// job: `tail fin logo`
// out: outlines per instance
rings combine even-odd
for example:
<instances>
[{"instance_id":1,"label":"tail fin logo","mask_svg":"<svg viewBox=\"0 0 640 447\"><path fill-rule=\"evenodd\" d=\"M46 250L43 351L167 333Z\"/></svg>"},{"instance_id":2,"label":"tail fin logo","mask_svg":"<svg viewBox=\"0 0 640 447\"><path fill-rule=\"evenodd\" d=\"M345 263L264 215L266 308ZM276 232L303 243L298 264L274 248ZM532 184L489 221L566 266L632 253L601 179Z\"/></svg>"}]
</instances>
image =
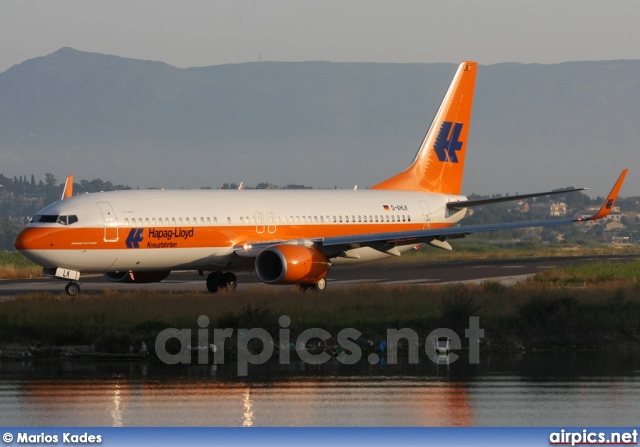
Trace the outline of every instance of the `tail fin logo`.
<instances>
[{"instance_id":1,"label":"tail fin logo","mask_svg":"<svg viewBox=\"0 0 640 447\"><path fill-rule=\"evenodd\" d=\"M463 123L455 123L444 121L441 126L433 148L440 162L447 162L458 163L456 151L461 150L463 143L458 140L463 127Z\"/></svg>"}]
</instances>

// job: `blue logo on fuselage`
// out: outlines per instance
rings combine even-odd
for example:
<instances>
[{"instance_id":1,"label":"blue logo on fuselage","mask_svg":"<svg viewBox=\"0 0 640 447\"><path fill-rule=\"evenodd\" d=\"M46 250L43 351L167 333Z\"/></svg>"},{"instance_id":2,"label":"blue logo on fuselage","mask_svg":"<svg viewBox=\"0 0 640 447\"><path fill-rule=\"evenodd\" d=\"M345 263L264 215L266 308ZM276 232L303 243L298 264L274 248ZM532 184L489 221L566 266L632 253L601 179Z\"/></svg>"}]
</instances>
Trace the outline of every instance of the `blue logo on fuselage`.
<instances>
[{"instance_id":1,"label":"blue logo on fuselage","mask_svg":"<svg viewBox=\"0 0 640 447\"><path fill-rule=\"evenodd\" d=\"M139 244L143 239L143 228L132 228L126 240L127 248L139 248Z\"/></svg>"}]
</instances>

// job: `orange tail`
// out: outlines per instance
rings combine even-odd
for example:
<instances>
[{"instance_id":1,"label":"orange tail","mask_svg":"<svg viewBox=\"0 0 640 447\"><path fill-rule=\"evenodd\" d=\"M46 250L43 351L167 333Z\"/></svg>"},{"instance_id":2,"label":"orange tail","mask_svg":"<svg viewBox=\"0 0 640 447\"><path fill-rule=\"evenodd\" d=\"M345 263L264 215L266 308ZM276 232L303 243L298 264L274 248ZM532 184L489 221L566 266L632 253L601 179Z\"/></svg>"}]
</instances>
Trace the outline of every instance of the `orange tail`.
<instances>
[{"instance_id":1,"label":"orange tail","mask_svg":"<svg viewBox=\"0 0 640 447\"><path fill-rule=\"evenodd\" d=\"M471 115L477 65L476 61L461 63L425 138L414 160L408 169L372 187L371 189L399 190L433 192L460 195L465 160L467 139Z\"/></svg>"}]
</instances>

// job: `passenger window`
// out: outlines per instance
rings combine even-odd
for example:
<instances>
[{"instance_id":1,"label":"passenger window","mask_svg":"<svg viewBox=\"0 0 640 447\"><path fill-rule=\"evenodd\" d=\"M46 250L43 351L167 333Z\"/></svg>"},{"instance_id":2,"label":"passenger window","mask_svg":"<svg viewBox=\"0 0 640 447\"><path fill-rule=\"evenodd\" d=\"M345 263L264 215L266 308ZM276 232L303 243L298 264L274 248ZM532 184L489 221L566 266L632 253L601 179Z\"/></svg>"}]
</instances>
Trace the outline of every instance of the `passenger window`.
<instances>
[{"instance_id":1,"label":"passenger window","mask_svg":"<svg viewBox=\"0 0 640 447\"><path fill-rule=\"evenodd\" d=\"M227 224L231 224L231 218L229 217L227 217Z\"/></svg>"},{"instance_id":2,"label":"passenger window","mask_svg":"<svg viewBox=\"0 0 640 447\"><path fill-rule=\"evenodd\" d=\"M243 224L244 224L244 218L242 217L240 217L240 223Z\"/></svg>"},{"instance_id":3,"label":"passenger window","mask_svg":"<svg viewBox=\"0 0 640 447\"><path fill-rule=\"evenodd\" d=\"M359 214L358 218L358 222L362 222L361 217Z\"/></svg>"},{"instance_id":4,"label":"passenger window","mask_svg":"<svg viewBox=\"0 0 640 447\"><path fill-rule=\"evenodd\" d=\"M408 215L407 218L408 222L411 222L410 215Z\"/></svg>"},{"instance_id":5,"label":"passenger window","mask_svg":"<svg viewBox=\"0 0 640 447\"><path fill-rule=\"evenodd\" d=\"M349 221L349 216L347 216L349 215L345 216L345 222L348 223Z\"/></svg>"},{"instance_id":6,"label":"passenger window","mask_svg":"<svg viewBox=\"0 0 640 447\"><path fill-rule=\"evenodd\" d=\"M149 220L149 218L145 218L145 222L146 226L149 226L150 225Z\"/></svg>"},{"instance_id":7,"label":"passenger window","mask_svg":"<svg viewBox=\"0 0 640 447\"><path fill-rule=\"evenodd\" d=\"M386 219L387 224L389 221L389 216L387 215L385 221Z\"/></svg>"},{"instance_id":8,"label":"passenger window","mask_svg":"<svg viewBox=\"0 0 640 447\"><path fill-rule=\"evenodd\" d=\"M334 214L333 219L333 223L336 223L336 217Z\"/></svg>"},{"instance_id":9,"label":"passenger window","mask_svg":"<svg viewBox=\"0 0 640 447\"><path fill-rule=\"evenodd\" d=\"M340 215L339 218L339 222L342 223L342 215Z\"/></svg>"},{"instance_id":10,"label":"passenger window","mask_svg":"<svg viewBox=\"0 0 640 447\"><path fill-rule=\"evenodd\" d=\"M183 223L183 219L181 216L179 219L179 224L182 225Z\"/></svg>"}]
</instances>

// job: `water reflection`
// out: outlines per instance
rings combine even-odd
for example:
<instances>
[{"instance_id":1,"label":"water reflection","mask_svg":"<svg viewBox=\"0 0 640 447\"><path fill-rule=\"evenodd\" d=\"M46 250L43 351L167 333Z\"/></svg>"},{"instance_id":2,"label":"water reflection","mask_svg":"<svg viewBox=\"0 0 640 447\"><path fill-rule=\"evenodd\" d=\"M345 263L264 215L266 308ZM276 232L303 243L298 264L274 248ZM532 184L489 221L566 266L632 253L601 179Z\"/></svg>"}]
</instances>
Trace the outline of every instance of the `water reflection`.
<instances>
[{"instance_id":1,"label":"water reflection","mask_svg":"<svg viewBox=\"0 0 640 447\"><path fill-rule=\"evenodd\" d=\"M252 402L250 392L251 388L245 388L244 399L244 405L243 426L245 427L249 427L253 425L253 421Z\"/></svg>"},{"instance_id":2,"label":"water reflection","mask_svg":"<svg viewBox=\"0 0 640 447\"><path fill-rule=\"evenodd\" d=\"M235 365L165 366L151 363L19 362L0 362L0 425L152 426L157 425L186 426L378 426L570 425L634 425L640 417L640 362L635 356L604 358L587 355L540 355L520 357L486 357L481 365L468 365L463 360L442 368L427 361L418 365L364 365L349 367L333 362L319 366L270 364L250 369L249 377L237 378Z\"/></svg>"},{"instance_id":3,"label":"water reflection","mask_svg":"<svg viewBox=\"0 0 640 447\"><path fill-rule=\"evenodd\" d=\"M114 391L113 402L113 409L111 412L113 418L113 422L112 426L117 427L122 427L122 417L120 405L121 405L120 388L117 383Z\"/></svg>"}]
</instances>

